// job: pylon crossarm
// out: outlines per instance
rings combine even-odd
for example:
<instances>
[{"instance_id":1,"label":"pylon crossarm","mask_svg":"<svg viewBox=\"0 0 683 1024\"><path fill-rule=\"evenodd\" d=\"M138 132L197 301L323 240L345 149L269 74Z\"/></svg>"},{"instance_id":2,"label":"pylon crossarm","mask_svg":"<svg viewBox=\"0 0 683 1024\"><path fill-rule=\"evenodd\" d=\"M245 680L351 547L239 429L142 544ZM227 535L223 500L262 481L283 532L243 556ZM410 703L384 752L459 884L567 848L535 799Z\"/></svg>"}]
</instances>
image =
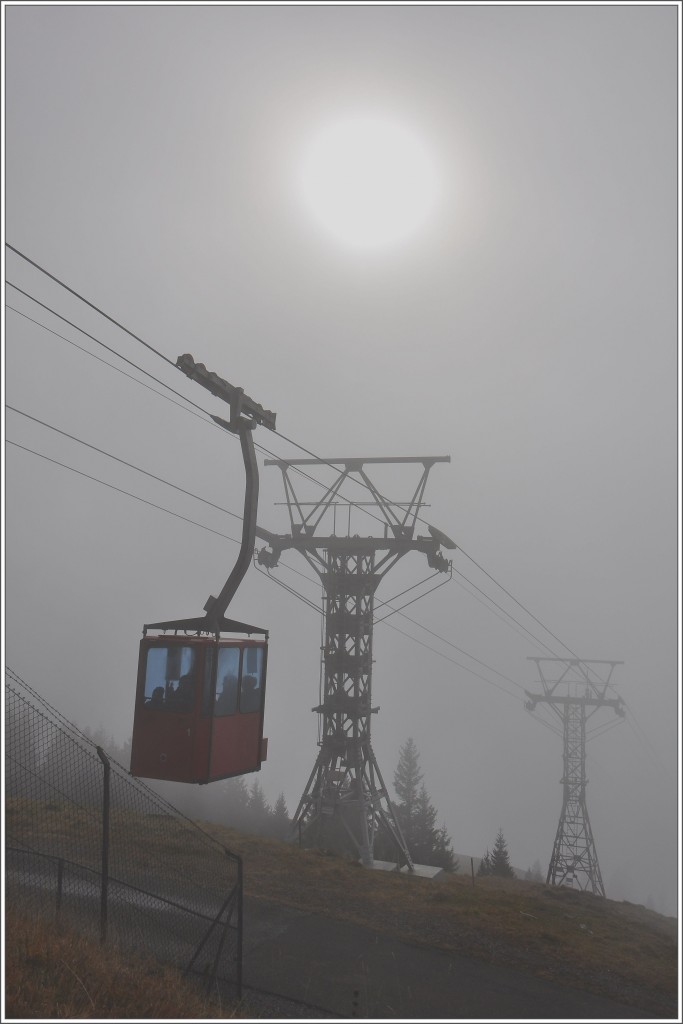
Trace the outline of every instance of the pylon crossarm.
<instances>
[{"instance_id":1,"label":"pylon crossarm","mask_svg":"<svg viewBox=\"0 0 683 1024\"><path fill-rule=\"evenodd\" d=\"M403 521L404 528L410 516L412 519L410 530L412 535L419 510L422 506L422 500L425 491L431 465L425 465L423 473L414 493L411 505L406 511Z\"/></svg>"},{"instance_id":2,"label":"pylon crossarm","mask_svg":"<svg viewBox=\"0 0 683 1024\"><path fill-rule=\"evenodd\" d=\"M394 512L393 503L381 494L372 481L361 467L357 471L358 475L373 496L376 504L386 523L395 536L407 536L409 532L404 529L404 524L407 518L410 506L409 505L403 520Z\"/></svg>"},{"instance_id":3,"label":"pylon crossarm","mask_svg":"<svg viewBox=\"0 0 683 1024\"><path fill-rule=\"evenodd\" d=\"M336 480L330 485L325 493L313 506L307 515L304 511L304 504L296 497L293 484L289 474L289 467L283 465L282 470L285 481L287 502L290 506L290 521L293 535L301 531L307 536L313 536L322 519L335 500L344 481L348 476L348 471L346 467L339 473ZM295 522L291 504L295 505L299 519Z\"/></svg>"},{"instance_id":4,"label":"pylon crossarm","mask_svg":"<svg viewBox=\"0 0 683 1024\"><path fill-rule=\"evenodd\" d=\"M397 552L389 552L377 560L375 567L376 574L383 576L408 552L406 551L401 551Z\"/></svg>"},{"instance_id":5,"label":"pylon crossarm","mask_svg":"<svg viewBox=\"0 0 683 1024\"><path fill-rule=\"evenodd\" d=\"M289 477L286 467L282 466L283 485L284 487L292 535L301 529L301 524L304 518L304 515L298 501L292 484ZM294 509L298 512L299 520L295 524Z\"/></svg>"}]
</instances>

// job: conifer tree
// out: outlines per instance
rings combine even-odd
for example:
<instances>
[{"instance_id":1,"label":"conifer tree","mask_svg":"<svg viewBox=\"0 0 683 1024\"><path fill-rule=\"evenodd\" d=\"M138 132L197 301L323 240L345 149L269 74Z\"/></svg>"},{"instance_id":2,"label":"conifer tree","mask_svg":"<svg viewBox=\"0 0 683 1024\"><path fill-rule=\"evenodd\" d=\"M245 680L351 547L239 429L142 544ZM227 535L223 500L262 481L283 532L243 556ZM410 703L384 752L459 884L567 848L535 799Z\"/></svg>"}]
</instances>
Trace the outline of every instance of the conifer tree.
<instances>
[{"instance_id":1,"label":"conifer tree","mask_svg":"<svg viewBox=\"0 0 683 1024\"><path fill-rule=\"evenodd\" d=\"M413 820L413 831L414 837L411 855L416 862L425 864L429 862L429 858L434 848L436 829L436 811L430 800L424 783L422 783L416 799Z\"/></svg>"},{"instance_id":2,"label":"conifer tree","mask_svg":"<svg viewBox=\"0 0 683 1024\"><path fill-rule=\"evenodd\" d=\"M430 863L453 873L457 873L459 869L459 860L454 855L452 848L452 841L444 823L435 833L434 848L431 857Z\"/></svg>"},{"instance_id":3,"label":"conifer tree","mask_svg":"<svg viewBox=\"0 0 683 1024\"><path fill-rule=\"evenodd\" d=\"M515 873L510 863L507 846L503 834L502 829L499 829L496 839L491 857L491 874L502 877L515 877Z\"/></svg>"},{"instance_id":4,"label":"conifer tree","mask_svg":"<svg viewBox=\"0 0 683 1024\"><path fill-rule=\"evenodd\" d=\"M456 871L458 866L452 852L451 840L444 826L436 828L437 812L430 800L419 766L419 754L413 739L409 738L400 750L398 766L394 775L394 787L400 802L394 807L407 847L414 862L440 867L450 871ZM392 852L386 853L385 844L376 844L381 856L392 856Z\"/></svg>"},{"instance_id":5,"label":"conifer tree","mask_svg":"<svg viewBox=\"0 0 683 1024\"><path fill-rule=\"evenodd\" d=\"M477 872L477 876L487 876L492 874L492 864L491 857L488 847L485 854L481 860Z\"/></svg>"},{"instance_id":6,"label":"conifer tree","mask_svg":"<svg viewBox=\"0 0 683 1024\"><path fill-rule=\"evenodd\" d=\"M532 867L528 868L525 874L525 880L536 881L542 882L544 879L540 862L537 858Z\"/></svg>"},{"instance_id":7,"label":"conifer tree","mask_svg":"<svg viewBox=\"0 0 683 1024\"><path fill-rule=\"evenodd\" d=\"M245 826L248 813L249 793L245 780L241 775L227 780L222 785L224 803L226 815L226 822L233 827L240 828Z\"/></svg>"},{"instance_id":8,"label":"conifer tree","mask_svg":"<svg viewBox=\"0 0 683 1024\"><path fill-rule=\"evenodd\" d=\"M284 795L281 791L277 799L272 813L271 824L271 830L273 835L277 838L286 839L290 833L291 823Z\"/></svg>"},{"instance_id":9,"label":"conifer tree","mask_svg":"<svg viewBox=\"0 0 683 1024\"><path fill-rule=\"evenodd\" d=\"M422 774L419 769L419 756L417 748L412 738L408 738L406 742L400 749L398 765L394 774L394 788L399 800L395 808L398 820L405 840L409 850L413 849L417 838L415 820L420 783L422 779Z\"/></svg>"},{"instance_id":10,"label":"conifer tree","mask_svg":"<svg viewBox=\"0 0 683 1024\"><path fill-rule=\"evenodd\" d=\"M264 827L271 812L259 780L255 778L250 789L247 804L247 809L251 826L256 831L261 831Z\"/></svg>"}]
</instances>

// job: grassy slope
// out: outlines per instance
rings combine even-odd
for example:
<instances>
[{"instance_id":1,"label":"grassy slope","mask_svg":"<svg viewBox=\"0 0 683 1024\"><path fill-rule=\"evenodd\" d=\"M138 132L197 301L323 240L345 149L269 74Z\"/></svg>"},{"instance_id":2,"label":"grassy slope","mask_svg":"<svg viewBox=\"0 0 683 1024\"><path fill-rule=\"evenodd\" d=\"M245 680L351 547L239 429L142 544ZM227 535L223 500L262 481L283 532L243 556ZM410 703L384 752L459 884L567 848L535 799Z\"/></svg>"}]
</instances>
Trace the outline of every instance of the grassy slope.
<instances>
[{"instance_id":1,"label":"grassy slope","mask_svg":"<svg viewBox=\"0 0 683 1024\"><path fill-rule=\"evenodd\" d=\"M147 962L108 947L104 949L94 940L47 922L8 909L6 916L5 987L5 1010L8 1018L42 1020L84 1018L121 1020L126 1019L196 1019L240 1016L234 1006L217 1005L216 1001L206 997L177 971L160 965L151 960Z\"/></svg>"},{"instance_id":2,"label":"grassy slope","mask_svg":"<svg viewBox=\"0 0 683 1024\"><path fill-rule=\"evenodd\" d=\"M208 825L206 829L244 858L245 891L249 895L272 900L288 906L371 927L415 944L473 957L523 970L553 981L620 1001L656 1015L677 1016L677 922L643 907L517 879L477 878L474 887L470 875L460 874L429 880L378 871L370 871L342 858Z\"/></svg>"},{"instance_id":3,"label":"grassy slope","mask_svg":"<svg viewBox=\"0 0 683 1024\"><path fill-rule=\"evenodd\" d=\"M429 880L365 869L345 859L202 822L202 828L243 858L246 895L278 902L283 905L370 927L411 943L473 957L523 970L550 980L612 998L658 1016L675 1017L677 1009L677 922L639 906L605 900L588 894L515 879L478 878L474 887L468 873ZM152 816L120 815L115 830L133 857L156 864L158 882L179 885L192 867L186 839L169 843L168 835L162 836ZM18 800L6 808L15 836L27 839L31 830L40 829L42 839L59 837L61 847L79 833L82 840L84 826L57 808L37 818ZM12 970L17 972L21 961L35 972L36 962L16 951L20 947L8 929ZM59 967L58 976L79 972L78 961L66 961L71 967ZM112 1005L111 1012L91 1016L127 1016L122 1007ZM175 1011L174 1016L212 1016L208 1013ZM20 1016L52 1016L24 1011ZM83 998L83 985L73 982ZM86 972L95 973L94 961ZM64 965L64 955L55 957Z\"/></svg>"}]
</instances>

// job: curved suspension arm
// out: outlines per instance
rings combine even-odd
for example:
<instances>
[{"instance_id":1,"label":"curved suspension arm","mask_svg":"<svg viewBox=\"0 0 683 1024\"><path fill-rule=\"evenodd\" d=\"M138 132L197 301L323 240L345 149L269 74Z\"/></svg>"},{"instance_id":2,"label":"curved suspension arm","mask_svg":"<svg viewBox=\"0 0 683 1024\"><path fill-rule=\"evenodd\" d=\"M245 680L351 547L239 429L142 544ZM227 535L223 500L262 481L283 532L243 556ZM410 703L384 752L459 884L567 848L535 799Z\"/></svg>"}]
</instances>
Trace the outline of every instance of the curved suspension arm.
<instances>
[{"instance_id":1,"label":"curved suspension arm","mask_svg":"<svg viewBox=\"0 0 683 1024\"><path fill-rule=\"evenodd\" d=\"M263 628L224 618L224 614L244 577L250 562L257 535L269 543L275 539L272 534L256 526L258 503L259 479L252 432L256 425L266 425L271 431L275 429L276 415L245 395L243 389L234 386L216 374L207 370L203 363L196 363L193 357L187 353L177 358L176 366L191 379L199 383L230 406L230 422L212 415L217 424L239 436L245 468L246 479L242 539L239 555L231 573L217 598L210 596L204 607L205 616L200 618L182 619L145 625L144 632L150 628L219 633L221 630L268 634Z\"/></svg>"},{"instance_id":2,"label":"curved suspension arm","mask_svg":"<svg viewBox=\"0 0 683 1024\"><path fill-rule=\"evenodd\" d=\"M243 579L250 564L255 545L259 487L259 477L252 432L255 426L255 421L241 418L234 424L213 415L214 420L222 426L239 435L245 470L245 492L242 539L239 555L233 568L225 584L217 597L210 597L205 605L207 627L211 629L218 628L227 608L235 595Z\"/></svg>"}]
</instances>

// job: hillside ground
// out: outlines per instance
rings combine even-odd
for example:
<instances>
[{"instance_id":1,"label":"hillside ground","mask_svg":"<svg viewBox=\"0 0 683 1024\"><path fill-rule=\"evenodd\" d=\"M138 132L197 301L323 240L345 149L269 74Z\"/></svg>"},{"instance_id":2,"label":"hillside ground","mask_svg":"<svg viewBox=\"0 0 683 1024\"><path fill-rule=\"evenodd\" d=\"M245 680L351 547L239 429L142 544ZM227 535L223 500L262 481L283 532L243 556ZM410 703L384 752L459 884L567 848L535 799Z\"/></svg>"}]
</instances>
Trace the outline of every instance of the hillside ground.
<instances>
[{"instance_id":1,"label":"hillside ground","mask_svg":"<svg viewBox=\"0 0 683 1024\"><path fill-rule=\"evenodd\" d=\"M397 873L363 869L359 864L322 850L307 849L208 825L206 829L244 858L245 894L281 903L285 906L372 928L413 944L480 959L531 973L550 981L609 998L656 1015L677 1016L678 973L678 921L629 902L616 902L587 893L518 879L476 877L462 872L430 880Z\"/></svg>"},{"instance_id":2,"label":"hillside ground","mask_svg":"<svg viewBox=\"0 0 683 1024\"><path fill-rule=\"evenodd\" d=\"M202 828L243 859L245 896L295 910L373 929L406 943L476 959L528 973L554 983L608 998L653 1016L676 1019L678 1011L678 925L676 919L665 917L638 905L596 897L591 894L518 879L472 877L466 872L429 879L391 872L367 870L355 862L323 850L309 849L201 822ZM70 935L55 946L50 930L36 930L6 907L6 1009L10 1015L29 1018L84 1016L126 1019L136 986L141 998L155 990L172 999L174 1018L241 1015L239 1007L217 1008L192 1002L194 995L172 987L171 974L150 966L137 978L122 953L121 960ZM177 886L179 869L187 870L183 850L177 850L177 866L166 849L158 863L167 862L168 877ZM153 848L153 826L143 844L139 824L134 831L146 858ZM155 1013L137 1013L133 1016L159 1016Z\"/></svg>"}]
</instances>

